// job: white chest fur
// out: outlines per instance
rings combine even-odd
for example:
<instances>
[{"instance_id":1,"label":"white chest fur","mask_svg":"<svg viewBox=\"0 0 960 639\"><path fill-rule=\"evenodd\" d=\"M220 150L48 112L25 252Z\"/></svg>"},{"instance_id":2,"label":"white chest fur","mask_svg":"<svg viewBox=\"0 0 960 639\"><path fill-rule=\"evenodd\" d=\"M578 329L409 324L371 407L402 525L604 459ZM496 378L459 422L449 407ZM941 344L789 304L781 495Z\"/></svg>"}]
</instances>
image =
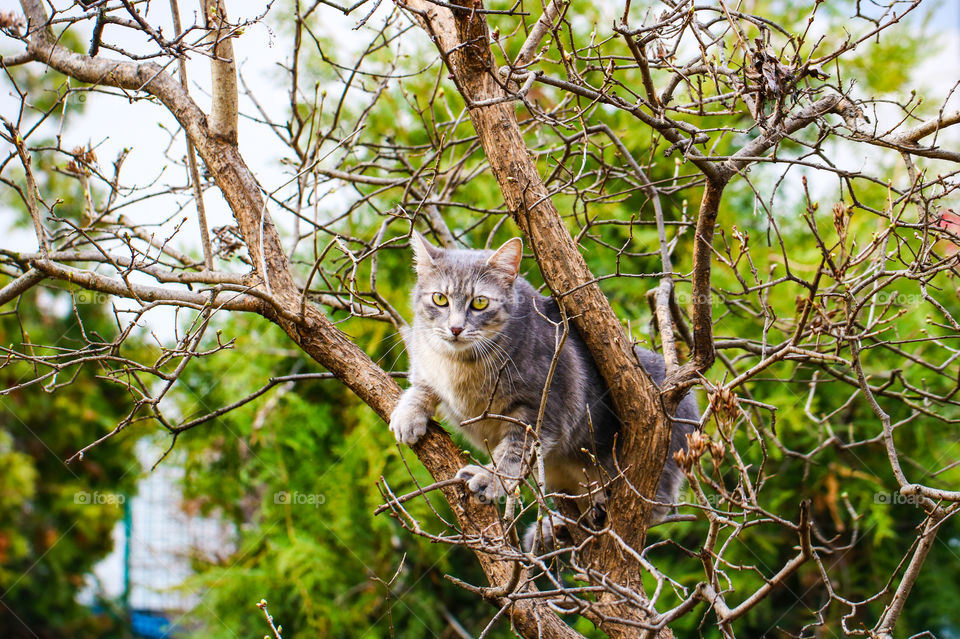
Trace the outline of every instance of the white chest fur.
<instances>
[{"instance_id":1,"label":"white chest fur","mask_svg":"<svg viewBox=\"0 0 960 639\"><path fill-rule=\"evenodd\" d=\"M485 412L496 414L504 408L502 397L493 396L497 385L497 369L477 361L455 358L439 352L422 343L416 345L415 374L416 383L426 385L441 401L441 409L448 422L457 427L464 421L481 415ZM498 420L482 420L460 428L470 440L480 448L493 447L500 441L505 424Z\"/></svg>"}]
</instances>

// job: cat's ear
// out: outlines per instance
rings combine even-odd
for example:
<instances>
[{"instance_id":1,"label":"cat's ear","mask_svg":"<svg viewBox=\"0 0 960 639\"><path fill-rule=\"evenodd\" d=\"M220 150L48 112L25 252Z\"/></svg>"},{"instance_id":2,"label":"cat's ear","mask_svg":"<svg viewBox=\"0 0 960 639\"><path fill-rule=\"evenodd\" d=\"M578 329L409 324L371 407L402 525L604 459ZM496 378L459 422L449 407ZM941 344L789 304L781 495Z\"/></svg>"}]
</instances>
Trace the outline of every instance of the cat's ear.
<instances>
[{"instance_id":1,"label":"cat's ear","mask_svg":"<svg viewBox=\"0 0 960 639\"><path fill-rule=\"evenodd\" d=\"M522 249L523 247L521 239L516 237L507 241L488 258L487 263L490 267L495 268L508 274L512 279L517 277L519 273L519 269L522 257Z\"/></svg>"},{"instance_id":2,"label":"cat's ear","mask_svg":"<svg viewBox=\"0 0 960 639\"><path fill-rule=\"evenodd\" d=\"M414 251L414 260L416 264L418 273L434 264L434 260L442 253L442 249L435 246L428 242L426 238L416 231L413 231L411 243Z\"/></svg>"}]
</instances>

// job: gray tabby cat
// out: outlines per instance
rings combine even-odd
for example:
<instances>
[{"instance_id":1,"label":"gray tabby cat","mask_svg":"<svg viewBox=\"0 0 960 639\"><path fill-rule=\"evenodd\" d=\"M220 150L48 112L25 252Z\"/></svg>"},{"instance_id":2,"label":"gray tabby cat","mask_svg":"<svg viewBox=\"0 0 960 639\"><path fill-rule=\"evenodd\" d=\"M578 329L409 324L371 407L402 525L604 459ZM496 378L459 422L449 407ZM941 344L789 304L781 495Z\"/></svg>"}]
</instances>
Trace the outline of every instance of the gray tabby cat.
<instances>
[{"instance_id":1,"label":"gray tabby cat","mask_svg":"<svg viewBox=\"0 0 960 639\"><path fill-rule=\"evenodd\" d=\"M520 238L512 238L495 251L440 249L415 232L413 243L418 281L413 291L414 323L404 336L411 363L410 383L391 416L390 427L399 442L413 445L426 431L427 422L439 405L447 421L458 426L474 445L491 453L491 466L466 465L457 474L479 498L492 501L512 490L526 476L533 439L523 425L535 425L548 372L555 353L557 325L563 321L555 300L541 295L518 274L523 250ZM616 475L613 459L614 440L621 424L607 398L608 390L579 334L571 323L549 391L540 437L547 490L582 496L591 482L603 483ZM668 504L676 501L683 477L673 458L674 452L686 446L686 434L694 429L690 423L674 422L667 463L659 484L657 501ZM666 375L661 356L638 347L637 358L658 385ZM691 423L699 419L695 399L689 394L681 401L676 416ZM667 506L659 506L653 516L659 521L668 511ZM490 418L461 423L483 415L507 416L509 420Z\"/></svg>"}]
</instances>

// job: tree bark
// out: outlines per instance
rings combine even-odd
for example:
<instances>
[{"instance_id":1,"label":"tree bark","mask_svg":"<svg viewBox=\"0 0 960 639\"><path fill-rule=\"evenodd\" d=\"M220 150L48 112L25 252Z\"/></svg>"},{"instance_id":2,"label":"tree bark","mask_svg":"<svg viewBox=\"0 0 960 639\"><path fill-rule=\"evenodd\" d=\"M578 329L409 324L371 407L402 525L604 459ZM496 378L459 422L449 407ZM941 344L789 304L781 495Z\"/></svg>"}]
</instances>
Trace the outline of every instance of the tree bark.
<instances>
[{"instance_id":1,"label":"tree bark","mask_svg":"<svg viewBox=\"0 0 960 639\"><path fill-rule=\"evenodd\" d=\"M610 488L608 522L624 543L637 550L644 548L650 503L643 498L654 498L669 446L670 429L657 388L636 359L632 343L595 280L554 204L522 137L512 100L496 79L485 17L470 8L483 8L480 2L454 10L433 6L426 0L410 0L400 5L412 10L437 45L467 106L482 147L514 220L530 243L544 279L584 339L608 387L616 409L623 423L620 465L627 480L616 480ZM613 581L641 592L641 567L622 552L613 536L602 537L593 556L597 567ZM636 607L615 605L611 615L641 621L646 615ZM607 629L619 636L634 636L637 628L618 626Z\"/></svg>"},{"instance_id":2,"label":"tree bark","mask_svg":"<svg viewBox=\"0 0 960 639\"><path fill-rule=\"evenodd\" d=\"M238 99L237 76L233 46L228 24L225 4L224 0L200 0L203 10L205 24L210 33L212 59L211 64L211 78L212 100L209 125L211 134L234 146L238 143Z\"/></svg>"},{"instance_id":3,"label":"tree bark","mask_svg":"<svg viewBox=\"0 0 960 639\"><path fill-rule=\"evenodd\" d=\"M298 322L290 318L300 316L301 293L296 285L287 258L257 182L234 144L211 130L208 120L179 83L158 65L92 58L71 52L55 42L41 0L21 0L32 33L28 51L31 57L66 75L85 82L146 92L158 98L172 113L190 138L228 203L240 229L257 276L279 307L264 302L257 311L280 326L308 355L331 372L387 422L401 391L395 381L315 307L308 305ZM499 550L506 541L495 506L480 504L461 486L448 486L442 490L465 536L483 536L488 546L474 551L491 586L502 587L515 581L513 563L501 560ZM574 639L583 637L563 622L543 601L531 597L513 601L508 616L513 627L527 638L544 636ZM462 453L442 428L433 422L425 435L412 449L436 481L451 479L462 465ZM500 596L492 602L501 606L511 602ZM535 585L526 585L524 591L535 592Z\"/></svg>"}]
</instances>

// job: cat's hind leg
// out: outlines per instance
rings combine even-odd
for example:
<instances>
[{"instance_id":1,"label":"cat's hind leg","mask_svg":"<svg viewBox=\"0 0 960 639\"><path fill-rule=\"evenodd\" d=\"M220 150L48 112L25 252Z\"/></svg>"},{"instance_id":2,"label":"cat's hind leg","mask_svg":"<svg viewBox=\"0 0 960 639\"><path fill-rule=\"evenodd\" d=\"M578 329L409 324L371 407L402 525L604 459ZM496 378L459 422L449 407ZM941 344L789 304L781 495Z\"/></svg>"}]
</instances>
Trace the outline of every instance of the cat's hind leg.
<instances>
[{"instance_id":1,"label":"cat's hind leg","mask_svg":"<svg viewBox=\"0 0 960 639\"><path fill-rule=\"evenodd\" d=\"M533 446L532 438L525 428L510 429L493 451L491 464L485 466L475 465L466 465L457 473L457 477L466 481L469 489L476 494L481 501L492 502L515 490L526 475L530 456Z\"/></svg>"},{"instance_id":2,"label":"cat's hind leg","mask_svg":"<svg viewBox=\"0 0 960 639\"><path fill-rule=\"evenodd\" d=\"M542 517L528 527L524 534L522 544L523 550L527 552L537 552L541 550L545 552L551 552L557 548L572 544L572 540L564 522L558 512L551 510L547 510Z\"/></svg>"}]
</instances>

